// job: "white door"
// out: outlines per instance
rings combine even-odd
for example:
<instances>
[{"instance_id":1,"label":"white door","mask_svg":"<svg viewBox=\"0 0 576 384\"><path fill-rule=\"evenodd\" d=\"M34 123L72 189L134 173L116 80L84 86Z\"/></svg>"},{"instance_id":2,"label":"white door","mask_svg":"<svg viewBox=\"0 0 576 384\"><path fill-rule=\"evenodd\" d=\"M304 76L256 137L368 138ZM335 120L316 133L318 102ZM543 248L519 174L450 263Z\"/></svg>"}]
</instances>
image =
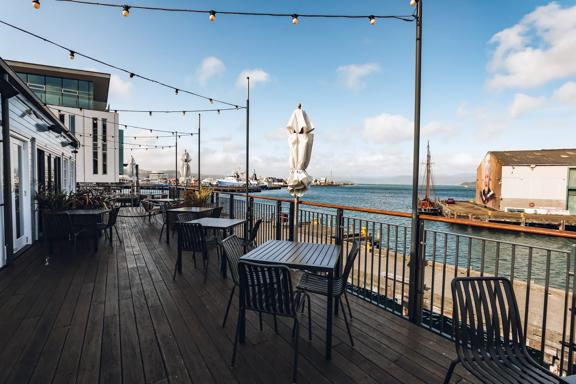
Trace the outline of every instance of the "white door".
<instances>
[{"instance_id":1,"label":"white door","mask_svg":"<svg viewBox=\"0 0 576 384\"><path fill-rule=\"evenodd\" d=\"M29 243L30 237L31 223L30 206L28 159L25 143L16 139L12 139L11 144L11 160L12 192L12 217L13 223L14 253Z\"/></svg>"}]
</instances>

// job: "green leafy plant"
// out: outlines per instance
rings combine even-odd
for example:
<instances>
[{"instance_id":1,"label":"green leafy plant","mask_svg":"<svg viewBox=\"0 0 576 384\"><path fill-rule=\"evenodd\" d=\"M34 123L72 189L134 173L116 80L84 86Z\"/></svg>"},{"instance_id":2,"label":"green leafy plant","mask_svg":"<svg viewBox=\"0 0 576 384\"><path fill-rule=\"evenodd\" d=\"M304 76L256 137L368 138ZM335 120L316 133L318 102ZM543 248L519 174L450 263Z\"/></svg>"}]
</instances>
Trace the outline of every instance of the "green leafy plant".
<instances>
[{"instance_id":1,"label":"green leafy plant","mask_svg":"<svg viewBox=\"0 0 576 384\"><path fill-rule=\"evenodd\" d=\"M95 209L102 208L107 209L112 206L112 199L101 193L98 193L91 190L78 190L80 191L70 193L47 191L41 191L36 194L36 198L40 210L54 212L77 209Z\"/></svg>"},{"instance_id":2,"label":"green leafy plant","mask_svg":"<svg viewBox=\"0 0 576 384\"><path fill-rule=\"evenodd\" d=\"M69 195L63 192L41 191L36 194L36 199L38 203L39 209L42 211L50 211L54 212L63 211L69 209Z\"/></svg>"},{"instance_id":3,"label":"green leafy plant","mask_svg":"<svg viewBox=\"0 0 576 384\"><path fill-rule=\"evenodd\" d=\"M206 205L212 193L213 192L211 188L207 188L201 187L200 191L191 189L186 190L184 193L184 197L183 206L196 206L200 207Z\"/></svg>"}]
</instances>

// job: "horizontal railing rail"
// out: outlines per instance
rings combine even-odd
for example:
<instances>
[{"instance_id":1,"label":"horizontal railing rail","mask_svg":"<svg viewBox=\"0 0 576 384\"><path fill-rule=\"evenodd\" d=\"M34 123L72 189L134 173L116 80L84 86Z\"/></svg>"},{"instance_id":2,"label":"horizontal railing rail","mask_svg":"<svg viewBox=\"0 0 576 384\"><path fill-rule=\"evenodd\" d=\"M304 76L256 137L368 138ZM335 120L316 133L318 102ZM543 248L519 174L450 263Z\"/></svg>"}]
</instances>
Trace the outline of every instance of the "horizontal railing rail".
<instances>
[{"instance_id":1,"label":"horizontal railing rail","mask_svg":"<svg viewBox=\"0 0 576 384\"><path fill-rule=\"evenodd\" d=\"M509 278L513 284L522 317L523 329L529 350L541 364L562 373L574 373L574 331L576 327L573 309L576 305L574 291L576 275L576 233L566 231L421 215L422 227L420 248L416 254L423 258L422 280L424 284L420 325L445 337L452 338L452 301L450 285L453 278L461 276L503 276ZM248 195L251 222L263 220L256 240L259 244L272 239L280 239L322 243L342 244L343 263L353 241L360 240L361 250L349 278L349 291L365 300L405 318L409 319L408 306L410 290L410 248L411 230L409 213L305 201L298 204L298 228L294 228L294 201L266 196ZM225 214L238 218L246 218L246 194L214 193L212 202L223 206Z\"/></svg>"}]
</instances>

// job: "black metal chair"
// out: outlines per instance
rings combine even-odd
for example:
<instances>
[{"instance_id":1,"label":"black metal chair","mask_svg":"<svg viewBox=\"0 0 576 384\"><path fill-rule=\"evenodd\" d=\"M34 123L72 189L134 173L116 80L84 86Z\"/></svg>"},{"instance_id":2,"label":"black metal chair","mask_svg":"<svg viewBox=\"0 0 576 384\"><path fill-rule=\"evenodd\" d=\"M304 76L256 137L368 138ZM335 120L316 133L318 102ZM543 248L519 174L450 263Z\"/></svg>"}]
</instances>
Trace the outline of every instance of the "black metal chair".
<instances>
[{"instance_id":1,"label":"black metal chair","mask_svg":"<svg viewBox=\"0 0 576 384\"><path fill-rule=\"evenodd\" d=\"M450 365L444 383L449 383L456 366L459 362L473 375L485 383L536 383L541 384L564 383L566 382L535 362L529 354L525 345L525 339L517 304L512 285L508 279L499 277L463 277L452 280L453 314L455 345L458 357Z\"/></svg>"},{"instance_id":2,"label":"black metal chair","mask_svg":"<svg viewBox=\"0 0 576 384\"><path fill-rule=\"evenodd\" d=\"M249 251L257 247L257 243L256 241L259 229L262 223L262 219L258 219L254 224L249 234L249 235L248 239L242 239L248 251Z\"/></svg>"},{"instance_id":3,"label":"black metal chair","mask_svg":"<svg viewBox=\"0 0 576 384\"><path fill-rule=\"evenodd\" d=\"M294 293L291 280L290 271L286 266L273 266L242 261L238 262L239 291L239 313L233 350L232 365L234 367L241 328L244 324L246 311L252 311L257 313L292 318L293 324L292 336L294 344L294 354L292 372L292 382L296 382L297 374L299 327L298 315L300 304L305 302L298 295L305 295L308 299L309 339L311 339L310 324L310 299L305 292Z\"/></svg>"},{"instance_id":4,"label":"black metal chair","mask_svg":"<svg viewBox=\"0 0 576 384\"><path fill-rule=\"evenodd\" d=\"M116 227L116 223L117 219L120 209L120 207L113 207L108 215L108 221L104 223L98 223L97 226L98 230L103 230L106 236L109 240L110 244L112 244L113 236L112 230L113 228L117 236L119 242L122 242L118 231Z\"/></svg>"},{"instance_id":5,"label":"black metal chair","mask_svg":"<svg viewBox=\"0 0 576 384\"><path fill-rule=\"evenodd\" d=\"M341 297L345 298L350 317L352 320L352 312L346 292L348 282L348 278L356 258L358 256L360 248L360 242L355 240L348 254L345 267L341 276L333 280L333 289L331 293L336 301L336 305L340 305L344 318L351 345L353 346L354 344L348 320ZM302 276L297 286L297 290L304 291L320 295L326 296L329 294L328 289L328 276L306 272Z\"/></svg>"},{"instance_id":6,"label":"black metal chair","mask_svg":"<svg viewBox=\"0 0 576 384\"><path fill-rule=\"evenodd\" d=\"M45 264L47 267L50 263L50 259L54 251L54 244L56 241L61 242L67 242L71 240L72 234L72 227L70 218L68 214L60 212L56 213L42 212L43 235L48 244L48 253L45 259ZM75 249L75 244L74 245L74 251Z\"/></svg>"},{"instance_id":7,"label":"black metal chair","mask_svg":"<svg viewBox=\"0 0 576 384\"><path fill-rule=\"evenodd\" d=\"M196 253L198 252L202 255L202 259L204 264L204 281L206 281L208 269L208 249L204 230L201 224L195 223L182 223L178 225L178 253L173 278L174 280L176 277L176 273L182 273L182 253L185 251L192 252L193 254L194 267L196 268Z\"/></svg>"},{"instance_id":8,"label":"black metal chair","mask_svg":"<svg viewBox=\"0 0 576 384\"><path fill-rule=\"evenodd\" d=\"M196 219L197 218L197 214L190 212L185 212L187 213L182 213L177 215L177 222L179 223L183 223L191 221Z\"/></svg>"},{"instance_id":9,"label":"black metal chair","mask_svg":"<svg viewBox=\"0 0 576 384\"><path fill-rule=\"evenodd\" d=\"M210 211L210 217L213 218L220 218L222 213L223 207L219 206L220 207L216 207Z\"/></svg>"},{"instance_id":10,"label":"black metal chair","mask_svg":"<svg viewBox=\"0 0 576 384\"><path fill-rule=\"evenodd\" d=\"M228 237L221 242L229 268L230 273L234 285L231 291L227 305L223 322L221 327L225 327L231 304L236 288L240 283L238 272L238 264L244 253L243 241L235 235L233 235Z\"/></svg>"}]
</instances>

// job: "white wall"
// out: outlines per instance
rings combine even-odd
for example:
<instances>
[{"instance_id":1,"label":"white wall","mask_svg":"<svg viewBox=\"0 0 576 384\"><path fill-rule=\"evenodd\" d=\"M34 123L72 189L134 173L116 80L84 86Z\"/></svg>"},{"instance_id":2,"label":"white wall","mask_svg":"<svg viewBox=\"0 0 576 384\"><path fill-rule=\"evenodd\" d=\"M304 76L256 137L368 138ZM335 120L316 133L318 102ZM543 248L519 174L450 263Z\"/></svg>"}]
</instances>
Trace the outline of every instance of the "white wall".
<instances>
[{"instance_id":1,"label":"white wall","mask_svg":"<svg viewBox=\"0 0 576 384\"><path fill-rule=\"evenodd\" d=\"M69 123L69 113L75 114L75 131L76 137L81 143L76 159L76 178L77 182L83 182L92 183L96 182L103 183L113 183L119 181L119 155L118 114L113 112L99 111L71 108L56 106L49 106L56 114L63 113L65 116L65 124L70 130ZM92 136L92 118L98 118L98 173L94 174L93 169ZM103 175L102 134L102 119L107 119L107 173Z\"/></svg>"},{"instance_id":2,"label":"white wall","mask_svg":"<svg viewBox=\"0 0 576 384\"><path fill-rule=\"evenodd\" d=\"M502 187L501 198L504 200L519 199L526 200L533 200L536 205L538 200L543 201L560 201L565 203L567 194L567 188L568 166L537 166L533 168L529 166L502 166Z\"/></svg>"}]
</instances>

